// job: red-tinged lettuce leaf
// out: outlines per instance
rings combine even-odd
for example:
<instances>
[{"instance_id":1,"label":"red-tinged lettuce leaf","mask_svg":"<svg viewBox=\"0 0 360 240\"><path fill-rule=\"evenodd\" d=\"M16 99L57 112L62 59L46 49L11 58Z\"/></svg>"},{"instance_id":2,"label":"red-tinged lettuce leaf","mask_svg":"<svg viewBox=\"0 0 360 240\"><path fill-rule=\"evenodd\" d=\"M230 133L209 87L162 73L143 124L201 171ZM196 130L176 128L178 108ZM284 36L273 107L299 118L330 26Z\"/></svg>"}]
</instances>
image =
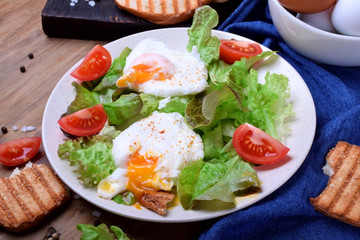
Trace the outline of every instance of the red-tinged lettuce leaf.
<instances>
[{"instance_id":1,"label":"red-tinged lettuce leaf","mask_svg":"<svg viewBox=\"0 0 360 240\"><path fill-rule=\"evenodd\" d=\"M248 70L257 63L259 63L275 53L277 52L275 51L265 51L255 56L253 56L247 59L247 58L244 59L246 63L246 67Z\"/></svg>"},{"instance_id":2,"label":"red-tinged lettuce leaf","mask_svg":"<svg viewBox=\"0 0 360 240\"><path fill-rule=\"evenodd\" d=\"M186 110L186 117L189 124L194 128L199 128L203 126L208 126L213 122L215 118L218 120L221 118L220 114L218 115L217 109L219 105L223 102L228 100L229 98L234 99L234 97L230 89L224 86L219 90L214 90L210 92L206 93L202 93L195 96L192 99L188 104ZM235 101L236 103L236 98Z\"/></svg>"}]
</instances>

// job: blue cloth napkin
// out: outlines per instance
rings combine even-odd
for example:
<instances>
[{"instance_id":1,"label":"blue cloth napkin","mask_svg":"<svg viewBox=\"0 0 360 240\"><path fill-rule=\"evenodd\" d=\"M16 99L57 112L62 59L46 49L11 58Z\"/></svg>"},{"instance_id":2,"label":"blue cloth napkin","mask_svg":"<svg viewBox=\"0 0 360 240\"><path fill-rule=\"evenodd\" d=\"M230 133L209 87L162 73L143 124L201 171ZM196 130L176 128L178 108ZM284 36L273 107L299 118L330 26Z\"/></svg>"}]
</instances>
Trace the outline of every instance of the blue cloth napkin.
<instances>
[{"instance_id":1,"label":"blue cloth napkin","mask_svg":"<svg viewBox=\"0 0 360 240\"><path fill-rule=\"evenodd\" d=\"M309 154L300 168L282 187L264 199L249 207L219 219L201 235L199 239L328 239L360 239L360 228L355 227L319 213L315 211L310 203L309 198L318 196L327 185L328 177L323 174L322 168L326 162L325 158L328 152L339 140L346 141L352 144L360 145L360 67L340 67L317 63L297 53L286 44L280 36L272 22L268 6L266 0L244 0L234 12L218 29L240 35L254 40L276 51L296 69L309 87L315 104L317 117L317 124L314 142Z\"/></svg>"}]
</instances>

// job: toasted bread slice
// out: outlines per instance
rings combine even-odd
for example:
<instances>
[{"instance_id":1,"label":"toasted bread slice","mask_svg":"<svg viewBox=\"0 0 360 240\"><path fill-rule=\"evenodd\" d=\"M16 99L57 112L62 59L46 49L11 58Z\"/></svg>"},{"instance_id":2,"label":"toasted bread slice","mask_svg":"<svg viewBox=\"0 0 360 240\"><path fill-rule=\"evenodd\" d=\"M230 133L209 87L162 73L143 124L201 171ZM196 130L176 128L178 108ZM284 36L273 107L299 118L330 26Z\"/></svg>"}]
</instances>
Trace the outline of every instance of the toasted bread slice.
<instances>
[{"instance_id":1,"label":"toasted bread slice","mask_svg":"<svg viewBox=\"0 0 360 240\"><path fill-rule=\"evenodd\" d=\"M195 9L211 2L213 0L115 0L116 5L121 9L123 9L137 16L145 19L156 24L163 25L169 25L179 23L185 21L193 16Z\"/></svg>"},{"instance_id":2,"label":"toasted bread slice","mask_svg":"<svg viewBox=\"0 0 360 240\"><path fill-rule=\"evenodd\" d=\"M336 147L330 150L327 156L327 163L332 170L327 186L319 196L315 198L310 198L310 201L316 210L326 215L356 226L360 227L360 146L352 145L346 142L341 141L337 143Z\"/></svg>"},{"instance_id":3,"label":"toasted bread slice","mask_svg":"<svg viewBox=\"0 0 360 240\"><path fill-rule=\"evenodd\" d=\"M49 167L43 164L34 164L24 168L22 171L7 178L0 178L0 226L10 231L16 232L25 230L37 224L42 219L58 207L66 202L70 198L70 194L67 188L57 176L53 172Z\"/></svg>"}]
</instances>

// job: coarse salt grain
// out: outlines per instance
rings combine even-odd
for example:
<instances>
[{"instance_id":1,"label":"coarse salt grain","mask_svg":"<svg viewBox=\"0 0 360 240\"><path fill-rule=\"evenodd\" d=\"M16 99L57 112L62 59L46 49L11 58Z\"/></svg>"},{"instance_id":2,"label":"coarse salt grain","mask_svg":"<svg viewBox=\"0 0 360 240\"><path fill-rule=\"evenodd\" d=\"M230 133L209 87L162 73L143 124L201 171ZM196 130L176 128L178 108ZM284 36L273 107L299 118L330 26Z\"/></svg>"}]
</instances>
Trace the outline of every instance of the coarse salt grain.
<instances>
[{"instance_id":1,"label":"coarse salt grain","mask_svg":"<svg viewBox=\"0 0 360 240\"><path fill-rule=\"evenodd\" d=\"M19 128L15 125L12 127L13 131L17 131L18 129Z\"/></svg>"},{"instance_id":2,"label":"coarse salt grain","mask_svg":"<svg viewBox=\"0 0 360 240\"><path fill-rule=\"evenodd\" d=\"M37 128L33 126L23 126L21 129L22 132L26 133L27 132L33 131Z\"/></svg>"},{"instance_id":3,"label":"coarse salt grain","mask_svg":"<svg viewBox=\"0 0 360 240\"><path fill-rule=\"evenodd\" d=\"M92 213L92 215L98 218L101 216L101 212L100 211L94 210Z\"/></svg>"},{"instance_id":4,"label":"coarse salt grain","mask_svg":"<svg viewBox=\"0 0 360 240\"><path fill-rule=\"evenodd\" d=\"M94 7L96 4L97 3L93 0L85 0L83 1L88 2L88 4L92 7ZM78 2L78 0L70 0L70 5L71 7L75 6Z\"/></svg>"},{"instance_id":5,"label":"coarse salt grain","mask_svg":"<svg viewBox=\"0 0 360 240\"><path fill-rule=\"evenodd\" d=\"M77 194L75 194L74 196L74 200L75 199L77 200L81 198L81 196Z\"/></svg>"},{"instance_id":6,"label":"coarse salt grain","mask_svg":"<svg viewBox=\"0 0 360 240\"><path fill-rule=\"evenodd\" d=\"M26 131L26 126L23 126L21 129L22 132L26 133L27 129Z\"/></svg>"},{"instance_id":7,"label":"coarse salt grain","mask_svg":"<svg viewBox=\"0 0 360 240\"><path fill-rule=\"evenodd\" d=\"M36 127L32 126L27 126L26 129L26 131L32 131L36 129Z\"/></svg>"},{"instance_id":8,"label":"coarse salt grain","mask_svg":"<svg viewBox=\"0 0 360 240\"><path fill-rule=\"evenodd\" d=\"M96 3L94 2L96 1L91 0L90 2L89 0L89 5L92 7L94 7Z\"/></svg>"}]
</instances>

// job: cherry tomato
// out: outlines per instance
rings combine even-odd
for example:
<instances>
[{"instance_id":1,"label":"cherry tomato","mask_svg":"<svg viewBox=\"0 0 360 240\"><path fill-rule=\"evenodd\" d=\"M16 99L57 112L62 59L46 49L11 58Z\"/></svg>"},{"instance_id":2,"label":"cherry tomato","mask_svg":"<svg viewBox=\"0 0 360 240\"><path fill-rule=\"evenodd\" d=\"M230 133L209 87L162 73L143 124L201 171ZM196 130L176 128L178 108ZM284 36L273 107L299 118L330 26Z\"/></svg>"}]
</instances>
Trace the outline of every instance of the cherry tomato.
<instances>
[{"instance_id":1,"label":"cherry tomato","mask_svg":"<svg viewBox=\"0 0 360 240\"><path fill-rule=\"evenodd\" d=\"M233 137L233 145L238 154L247 161L258 164L272 164L277 162L284 158L290 149L284 145L279 141L258 128L250 124L246 123L239 126L235 131Z\"/></svg>"},{"instance_id":2,"label":"cherry tomato","mask_svg":"<svg viewBox=\"0 0 360 240\"><path fill-rule=\"evenodd\" d=\"M82 81L89 81L94 80L106 74L106 73L109 69L110 68L112 63L112 59L110 54L105 48L100 45L96 45L85 57L81 64L75 69L71 73L70 75Z\"/></svg>"},{"instance_id":3,"label":"cherry tomato","mask_svg":"<svg viewBox=\"0 0 360 240\"><path fill-rule=\"evenodd\" d=\"M28 161L38 152L41 144L41 137L28 137L24 138L18 139L12 141L1 144L0 145L0 162L5 165L8 166L14 166L19 165Z\"/></svg>"},{"instance_id":4,"label":"cherry tomato","mask_svg":"<svg viewBox=\"0 0 360 240\"><path fill-rule=\"evenodd\" d=\"M236 61L241 60L242 57L248 58L252 56L255 56L263 52L260 46L260 45L254 42L243 41L231 40L221 40L220 51L220 59L224 61L229 64L232 64Z\"/></svg>"},{"instance_id":5,"label":"cherry tomato","mask_svg":"<svg viewBox=\"0 0 360 240\"><path fill-rule=\"evenodd\" d=\"M107 120L107 116L103 107L101 103L97 105L89 108L83 109L59 119L58 122L63 131L75 136L89 136L97 133L101 131L105 124Z\"/></svg>"}]
</instances>

